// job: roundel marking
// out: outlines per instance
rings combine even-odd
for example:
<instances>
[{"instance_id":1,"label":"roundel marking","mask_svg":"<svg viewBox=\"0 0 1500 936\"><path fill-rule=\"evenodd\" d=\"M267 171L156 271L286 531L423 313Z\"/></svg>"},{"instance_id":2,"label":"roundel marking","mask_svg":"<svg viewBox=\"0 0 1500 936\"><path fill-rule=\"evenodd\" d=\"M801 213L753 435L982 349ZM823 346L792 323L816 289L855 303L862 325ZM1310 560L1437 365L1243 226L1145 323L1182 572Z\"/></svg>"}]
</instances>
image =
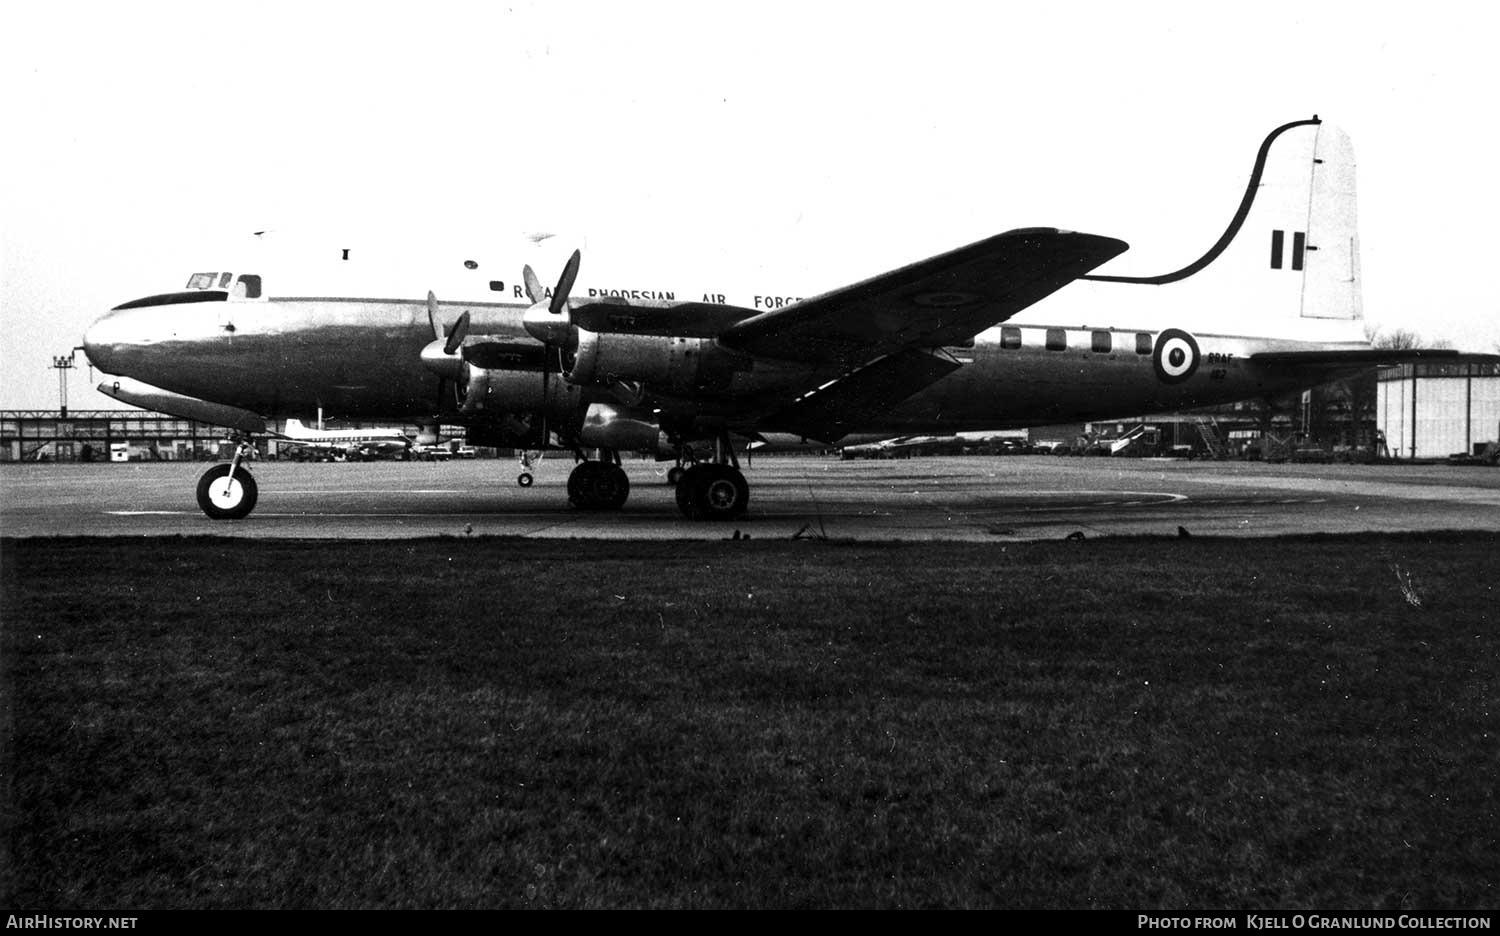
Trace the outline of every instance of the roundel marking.
<instances>
[{"instance_id":1,"label":"roundel marking","mask_svg":"<svg viewBox=\"0 0 1500 936\"><path fill-rule=\"evenodd\" d=\"M980 301L981 297L973 293L961 292L924 292L914 296L912 300L915 304L928 307L941 307L948 308L970 304Z\"/></svg>"},{"instance_id":2,"label":"roundel marking","mask_svg":"<svg viewBox=\"0 0 1500 936\"><path fill-rule=\"evenodd\" d=\"M1196 372L1201 357L1197 341L1188 333L1179 329L1165 329L1158 337L1152 359L1154 369L1160 381L1170 384L1186 381Z\"/></svg>"}]
</instances>

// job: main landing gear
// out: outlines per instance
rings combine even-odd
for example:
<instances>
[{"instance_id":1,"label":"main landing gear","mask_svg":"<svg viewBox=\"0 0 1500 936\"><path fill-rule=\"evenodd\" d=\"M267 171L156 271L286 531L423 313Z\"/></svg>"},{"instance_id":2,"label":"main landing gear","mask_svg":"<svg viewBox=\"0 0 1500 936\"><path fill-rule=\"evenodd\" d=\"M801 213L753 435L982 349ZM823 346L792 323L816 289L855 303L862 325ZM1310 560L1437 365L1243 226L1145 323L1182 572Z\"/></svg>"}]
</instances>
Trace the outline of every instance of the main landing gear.
<instances>
[{"instance_id":1,"label":"main landing gear","mask_svg":"<svg viewBox=\"0 0 1500 936\"><path fill-rule=\"evenodd\" d=\"M240 462L250 454L251 447L248 441L239 439L232 461L227 465L216 465L209 469L201 476L197 486L196 495L199 506L209 518L217 520L238 520L248 516L254 508L258 497L257 485L250 473Z\"/></svg>"},{"instance_id":2,"label":"main landing gear","mask_svg":"<svg viewBox=\"0 0 1500 936\"><path fill-rule=\"evenodd\" d=\"M716 440L713 461L695 463L683 469L676 487L676 499L680 511L685 517L694 520L727 521L740 517L748 506L749 486L739 467L726 432Z\"/></svg>"},{"instance_id":3,"label":"main landing gear","mask_svg":"<svg viewBox=\"0 0 1500 936\"><path fill-rule=\"evenodd\" d=\"M574 507L584 510L612 510L621 508L629 497L630 483L628 476L620 465L618 453L613 450L599 449L599 460L589 460L580 454L581 460L569 475L567 486L569 501Z\"/></svg>"}]
</instances>

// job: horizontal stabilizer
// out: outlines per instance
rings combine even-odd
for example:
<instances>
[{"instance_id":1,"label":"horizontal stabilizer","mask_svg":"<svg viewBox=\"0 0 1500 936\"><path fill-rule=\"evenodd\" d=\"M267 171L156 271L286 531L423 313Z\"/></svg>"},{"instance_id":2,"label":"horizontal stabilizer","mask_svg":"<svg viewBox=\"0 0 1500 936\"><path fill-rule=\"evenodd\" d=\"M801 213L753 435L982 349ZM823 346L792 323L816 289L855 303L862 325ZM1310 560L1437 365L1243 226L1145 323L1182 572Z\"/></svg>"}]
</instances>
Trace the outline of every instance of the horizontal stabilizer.
<instances>
[{"instance_id":1,"label":"horizontal stabilizer","mask_svg":"<svg viewBox=\"0 0 1500 936\"><path fill-rule=\"evenodd\" d=\"M1465 360L1500 361L1500 355L1472 355L1449 349L1354 349L1342 350L1323 350L1260 352L1249 356L1250 362L1271 366L1341 368L1376 367L1409 363L1455 361L1461 357Z\"/></svg>"}]
</instances>

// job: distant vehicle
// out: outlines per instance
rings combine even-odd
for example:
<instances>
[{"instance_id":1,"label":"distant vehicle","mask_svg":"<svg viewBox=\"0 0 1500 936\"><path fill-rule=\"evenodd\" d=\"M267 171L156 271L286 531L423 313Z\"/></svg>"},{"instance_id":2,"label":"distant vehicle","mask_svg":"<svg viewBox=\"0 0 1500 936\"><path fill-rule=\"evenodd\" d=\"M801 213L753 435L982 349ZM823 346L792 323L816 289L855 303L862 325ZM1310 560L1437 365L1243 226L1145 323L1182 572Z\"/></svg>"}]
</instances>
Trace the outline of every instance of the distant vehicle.
<instances>
[{"instance_id":1,"label":"distant vehicle","mask_svg":"<svg viewBox=\"0 0 1500 936\"><path fill-rule=\"evenodd\" d=\"M443 461L441 460L476 458L478 454L477 447L465 445L456 440L432 444L419 444L412 447L412 457L422 460L431 461Z\"/></svg>"},{"instance_id":2,"label":"distant vehicle","mask_svg":"<svg viewBox=\"0 0 1500 936\"><path fill-rule=\"evenodd\" d=\"M944 435L923 435L903 436L872 442L844 446L840 453L843 461L862 458L885 459L898 459L929 455L983 455L1012 454L1024 451L1029 447L1025 440L1010 433L1003 434L979 431Z\"/></svg>"}]
</instances>

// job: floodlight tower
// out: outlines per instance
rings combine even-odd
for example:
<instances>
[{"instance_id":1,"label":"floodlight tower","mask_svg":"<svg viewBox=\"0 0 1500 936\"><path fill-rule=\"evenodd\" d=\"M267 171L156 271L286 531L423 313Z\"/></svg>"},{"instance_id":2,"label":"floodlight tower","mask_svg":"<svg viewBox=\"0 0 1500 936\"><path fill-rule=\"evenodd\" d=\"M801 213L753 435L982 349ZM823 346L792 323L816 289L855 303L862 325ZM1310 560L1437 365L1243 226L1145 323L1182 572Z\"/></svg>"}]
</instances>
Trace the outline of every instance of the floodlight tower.
<instances>
[{"instance_id":1,"label":"floodlight tower","mask_svg":"<svg viewBox=\"0 0 1500 936\"><path fill-rule=\"evenodd\" d=\"M60 418L67 418L68 373L74 366L74 357L72 352L66 356L54 356L52 367L58 371L59 384Z\"/></svg>"}]
</instances>

